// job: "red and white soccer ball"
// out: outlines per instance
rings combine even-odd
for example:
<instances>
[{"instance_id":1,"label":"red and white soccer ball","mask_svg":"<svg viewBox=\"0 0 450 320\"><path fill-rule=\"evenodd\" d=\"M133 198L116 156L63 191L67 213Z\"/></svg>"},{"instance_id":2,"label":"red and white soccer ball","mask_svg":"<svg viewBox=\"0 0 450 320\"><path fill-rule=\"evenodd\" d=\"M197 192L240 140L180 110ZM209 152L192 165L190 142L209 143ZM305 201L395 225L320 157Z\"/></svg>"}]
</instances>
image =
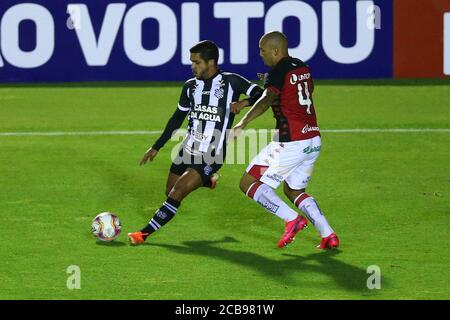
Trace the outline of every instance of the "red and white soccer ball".
<instances>
[{"instance_id":1,"label":"red and white soccer ball","mask_svg":"<svg viewBox=\"0 0 450 320\"><path fill-rule=\"evenodd\" d=\"M114 240L120 235L121 229L121 223L119 219L115 214L108 212L104 212L99 214L93 219L91 227L91 231L95 237L102 241L109 242Z\"/></svg>"}]
</instances>

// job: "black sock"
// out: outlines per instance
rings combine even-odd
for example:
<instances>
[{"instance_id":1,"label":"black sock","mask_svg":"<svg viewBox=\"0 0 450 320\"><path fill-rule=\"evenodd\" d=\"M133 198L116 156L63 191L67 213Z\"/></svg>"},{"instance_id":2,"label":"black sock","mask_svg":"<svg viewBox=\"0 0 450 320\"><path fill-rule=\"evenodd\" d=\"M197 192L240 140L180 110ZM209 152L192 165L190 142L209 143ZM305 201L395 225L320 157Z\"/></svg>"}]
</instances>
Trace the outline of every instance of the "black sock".
<instances>
[{"instance_id":1,"label":"black sock","mask_svg":"<svg viewBox=\"0 0 450 320\"><path fill-rule=\"evenodd\" d=\"M175 215L181 203L171 198L167 198L167 200L163 204L157 211L146 227L140 230L141 232L149 234L143 237L145 240L147 236L159 229L171 220Z\"/></svg>"}]
</instances>

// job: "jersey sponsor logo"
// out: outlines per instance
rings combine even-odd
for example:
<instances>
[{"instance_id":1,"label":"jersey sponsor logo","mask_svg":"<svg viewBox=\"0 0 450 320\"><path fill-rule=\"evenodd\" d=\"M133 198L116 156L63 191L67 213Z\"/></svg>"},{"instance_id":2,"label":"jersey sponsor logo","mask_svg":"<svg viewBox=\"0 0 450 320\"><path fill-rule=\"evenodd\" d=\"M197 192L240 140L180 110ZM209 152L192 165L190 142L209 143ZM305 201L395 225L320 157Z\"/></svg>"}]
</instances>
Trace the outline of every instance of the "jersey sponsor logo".
<instances>
[{"instance_id":1,"label":"jersey sponsor logo","mask_svg":"<svg viewBox=\"0 0 450 320\"><path fill-rule=\"evenodd\" d=\"M217 108L217 107L208 106L202 105L195 105L194 107L194 111L203 112L205 112L213 114L217 114L218 109Z\"/></svg>"},{"instance_id":2,"label":"jersey sponsor logo","mask_svg":"<svg viewBox=\"0 0 450 320\"><path fill-rule=\"evenodd\" d=\"M309 154L315 152L319 152L321 150L321 146L315 146L311 147L309 146L303 149L303 153Z\"/></svg>"},{"instance_id":3,"label":"jersey sponsor logo","mask_svg":"<svg viewBox=\"0 0 450 320\"><path fill-rule=\"evenodd\" d=\"M195 96L196 92L196 90L198 90L200 86L200 84L196 83L193 85L192 91L192 95Z\"/></svg>"},{"instance_id":4,"label":"jersey sponsor logo","mask_svg":"<svg viewBox=\"0 0 450 320\"><path fill-rule=\"evenodd\" d=\"M311 78L311 74L309 73L306 73L298 75L296 74L291 74L290 80L290 84L294 85L299 81L307 80Z\"/></svg>"},{"instance_id":5,"label":"jersey sponsor logo","mask_svg":"<svg viewBox=\"0 0 450 320\"><path fill-rule=\"evenodd\" d=\"M221 117L218 113L218 107L207 106L203 105L195 105L193 111L191 111L190 116L191 119L206 120L204 121L220 122L222 121Z\"/></svg>"},{"instance_id":6,"label":"jersey sponsor logo","mask_svg":"<svg viewBox=\"0 0 450 320\"><path fill-rule=\"evenodd\" d=\"M279 183L280 183L284 180L283 177L283 176L276 174L268 174L270 175L266 175L266 177Z\"/></svg>"},{"instance_id":7,"label":"jersey sponsor logo","mask_svg":"<svg viewBox=\"0 0 450 320\"><path fill-rule=\"evenodd\" d=\"M302 130L302 133L305 134L312 131L320 131L319 127L311 127L310 125L306 124Z\"/></svg>"},{"instance_id":8,"label":"jersey sponsor logo","mask_svg":"<svg viewBox=\"0 0 450 320\"><path fill-rule=\"evenodd\" d=\"M209 136L202 133L203 132L191 130L190 134L195 138L193 139L200 140L206 140L210 137Z\"/></svg>"}]
</instances>

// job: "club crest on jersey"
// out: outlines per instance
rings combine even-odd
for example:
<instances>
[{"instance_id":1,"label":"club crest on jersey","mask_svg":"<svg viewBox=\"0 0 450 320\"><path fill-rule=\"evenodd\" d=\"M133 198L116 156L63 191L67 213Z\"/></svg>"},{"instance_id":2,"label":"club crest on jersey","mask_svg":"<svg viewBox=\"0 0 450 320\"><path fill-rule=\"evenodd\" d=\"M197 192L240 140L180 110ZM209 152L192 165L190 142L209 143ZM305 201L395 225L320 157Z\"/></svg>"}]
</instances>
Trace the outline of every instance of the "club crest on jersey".
<instances>
[{"instance_id":1,"label":"club crest on jersey","mask_svg":"<svg viewBox=\"0 0 450 320\"><path fill-rule=\"evenodd\" d=\"M224 91L223 86L224 88L225 84L224 80L219 80L217 84L217 89L215 89L214 94L218 99L222 99L224 96Z\"/></svg>"},{"instance_id":2,"label":"club crest on jersey","mask_svg":"<svg viewBox=\"0 0 450 320\"><path fill-rule=\"evenodd\" d=\"M224 89L222 88L218 88L220 89L216 89L214 94L218 99L222 99L224 96Z\"/></svg>"}]
</instances>

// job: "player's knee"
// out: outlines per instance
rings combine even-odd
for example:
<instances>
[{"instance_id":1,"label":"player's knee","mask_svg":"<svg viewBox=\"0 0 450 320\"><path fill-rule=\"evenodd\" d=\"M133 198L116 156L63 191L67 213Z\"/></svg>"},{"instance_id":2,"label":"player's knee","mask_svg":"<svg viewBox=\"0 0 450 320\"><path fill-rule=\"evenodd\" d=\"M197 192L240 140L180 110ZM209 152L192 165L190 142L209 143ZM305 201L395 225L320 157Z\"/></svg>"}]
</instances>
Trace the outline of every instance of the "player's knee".
<instances>
[{"instance_id":1,"label":"player's knee","mask_svg":"<svg viewBox=\"0 0 450 320\"><path fill-rule=\"evenodd\" d=\"M186 184L182 183L176 183L169 191L169 189L165 192L167 192L167 196L175 200L180 201L186 196L188 192L187 189L188 189Z\"/></svg>"},{"instance_id":2,"label":"player's knee","mask_svg":"<svg viewBox=\"0 0 450 320\"><path fill-rule=\"evenodd\" d=\"M240 188L243 193L247 193L247 192L250 187L250 186L257 180L252 177L248 175L244 175L241 179L239 185Z\"/></svg>"},{"instance_id":3,"label":"player's knee","mask_svg":"<svg viewBox=\"0 0 450 320\"><path fill-rule=\"evenodd\" d=\"M283 190L285 195L289 198L291 197L294 191L295 190L293 190L289 187L287 183L284 183L284 187Z\"/></svg>"},{"instance_id":4,"label":"player's knee","mask_svg":"<svg viewBox=\"0 0 450 320\"><path fill-rule=\"evenodd\" d=\"M301 189L297 190L291 189L287 183L284 183L284 194L292 201L294 201L295 198L302 193L306 192L305 191L305 189Z\"/></svg>"},{"instance_id":5,"label":"player's knee","mask_svg":"<svg viewBox=\"0 0 450 320\"><path fill-rule=\"evenodd\" d=\"M243 179L241 179L239 184L240 190L244 193L246 193L248 189L248 186Z\"/></svg>"},{"instance_id":6,"label":"player's knee","mask_svg":"<svg viewBox=\"0 0 450 320\"><path fill-rule=\"evenodd\" d=\"M169 197L177 201L181 201L184 197L185 193L183 189L183 188L178 187L174 187L168 192L167 193L167 197Z\"/></svg>"}]
</instances>

